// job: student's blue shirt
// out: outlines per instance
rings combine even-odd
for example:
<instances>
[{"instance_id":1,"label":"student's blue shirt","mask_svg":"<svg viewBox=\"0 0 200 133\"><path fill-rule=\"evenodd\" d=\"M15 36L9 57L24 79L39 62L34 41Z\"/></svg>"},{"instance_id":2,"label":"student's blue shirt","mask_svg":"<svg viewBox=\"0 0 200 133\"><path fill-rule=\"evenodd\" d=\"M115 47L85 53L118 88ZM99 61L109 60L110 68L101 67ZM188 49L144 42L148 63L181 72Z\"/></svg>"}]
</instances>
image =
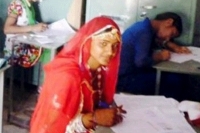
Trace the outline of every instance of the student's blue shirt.
<instances>
[{"instance_id":1,"label":"student's blue shirt","mask_svg":"<svg viewBox=\"0 0 200 133\"><path fill-rule=\"evenodd\" d=\"M122 45L119 74L117 86L117 91L120 92L125 92L135 94L143 94L145 95L154 94L155 88L156 74L156 70L151 67L154 62L153 63L152 54L153 50L157 47L154 42L155 38L155 33L151 25L151 21L147 18L144 20L136 23L132 25L126 30L125 31L122 36ZM180 92L182 92L183 88L186 90L187 87L188 86L182 83L187 83L187 79L186 75L175 74L169 73L163 73L162 75L161 86L160 91L161 89L161 95L164 95L168 97L172 97L177 99L181 97Z\"/></svg>"},{"instance_id":2,"label":"student's blue shirt","mask_svg":"<svg viewBox=\"0 0 200 133\"><path fill-rule=\"evenodd\" d=\"M118 80L117 87L117 91L123 91L137 94L150 94L151 88L154 88L155 80L155 72L151 72L152 70L151 65L154 63L152 57L152 52L154 47L155 33L151 25L151 21L147 18L142 21L138 22L137 22L129 27L122 35L122 48L121 53L120 64Z\"/></svg>"},{"instance_id":3,"label":"student's blue shirt","mask_svg":"<svg viewBox=\"0 0 200 133\"><path fill-rule=\"evenodd\" d=\"M133 74L139 72L143 67L150 66L153 64L152 53L154 38L155 35L153 29L151 25L151 21L147 18L145 20L138 22L132 25L127 29L125 31L122 35L122 48L121 53L120 64L119 75Z\"/></svg>"}]
</instances>

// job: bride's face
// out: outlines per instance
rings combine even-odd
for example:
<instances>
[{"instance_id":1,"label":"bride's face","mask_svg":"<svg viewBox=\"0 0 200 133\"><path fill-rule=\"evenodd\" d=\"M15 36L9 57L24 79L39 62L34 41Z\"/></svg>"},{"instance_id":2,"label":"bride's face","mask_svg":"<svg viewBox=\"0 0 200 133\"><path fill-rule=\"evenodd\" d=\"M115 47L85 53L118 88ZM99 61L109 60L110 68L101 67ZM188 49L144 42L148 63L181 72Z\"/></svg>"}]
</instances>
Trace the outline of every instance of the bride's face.
<instances>
[{"instance_id":1,"label":"bride's face","mask_svg":"<svg viewBox=\"0 0 200 133\"><path fill-rule=\"evenodd\" d=\"M117 33L117 29L112 29L112 31L107 32L96 35L92 37L91 49L90 50L91 58L93 59L93 63L96 63L100 65L107 66L115 55L116 55L117 52L119 47L119 37Z\"/></svg>"}]
</instances>

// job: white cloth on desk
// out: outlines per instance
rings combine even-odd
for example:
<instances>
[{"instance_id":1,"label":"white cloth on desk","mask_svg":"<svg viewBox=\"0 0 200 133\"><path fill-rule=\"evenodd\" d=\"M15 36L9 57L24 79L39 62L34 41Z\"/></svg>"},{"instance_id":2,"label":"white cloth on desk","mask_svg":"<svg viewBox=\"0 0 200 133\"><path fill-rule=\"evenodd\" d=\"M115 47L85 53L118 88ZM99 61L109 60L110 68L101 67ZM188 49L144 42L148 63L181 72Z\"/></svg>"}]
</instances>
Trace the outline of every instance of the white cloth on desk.
<instances>
[{"instance_id":1,"label":"white cloth on desk","mask_svg":"<svg viewBox=\"0 0 200 133\"><path fill-rule=\"evenodd\" d=\"M187 112L189 117L189 121L190 119L191 121L199 119L200 122L200 103L198 102L186 100L185 100L181 102L180 102L178 106L179 110L182 112Z\"/></svg>"}]
</instances>

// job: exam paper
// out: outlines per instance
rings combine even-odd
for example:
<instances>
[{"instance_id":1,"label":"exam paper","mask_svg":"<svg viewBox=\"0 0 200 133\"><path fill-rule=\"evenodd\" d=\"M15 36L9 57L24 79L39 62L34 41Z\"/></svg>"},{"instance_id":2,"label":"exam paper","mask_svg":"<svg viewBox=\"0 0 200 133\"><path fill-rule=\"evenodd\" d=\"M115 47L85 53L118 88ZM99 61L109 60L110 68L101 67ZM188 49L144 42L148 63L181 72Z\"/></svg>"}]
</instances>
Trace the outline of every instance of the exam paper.
<instances>
[{"instance_id":1,"label":"exam paper","mask_svg":"<svg viewBox=\"0 0 200 133\"><path fill-rule=\"evenodd\" d=\"M148 96L128 95L116 94L115 97L115 102L119 105L123 105L123 108L128 112L126 113L123 122L111 128L116 133L168 133L195 133L195 132L192 128L187 122L184 117L178 110L176 101L171 99L166 98L162 96Z\"/></svg>"},{"instance_id":2,"label":"exam paper","mask_svg":"<svg viewBox=\"0 0 200 133\"><path fill-rule=\"evenodd\" d=\"M59 20L48 25L47 31L46 29L44 32L34 32L40 35L53 36L60 36L74 34L75 32L70 26L67 21L66 19L63 19Z\"/></svg>"},{"instance_id":3,"label":"exam paper","mask_svg":"<svg viewBox=\"0 0 200 133\"><path fill-rule=\"evenodd\" d=\"M171 56L170 61L178 63L182 63L193 59L194 58L193 54L180 54L171 52Z\"/></svg>"},{"instance_id":4,"label":"exam paper","mask_svg":"<svg viewBox=\"0 0 200 133\"><path fill-rule=\"evenodd\" d=\"M192 60L199 62L200 62L200 48L194 47L189 47L189 48L192 52L194 56L194 58Z\"/></svg>"},{"instance_id":5,"label":"exam paper","mask_svg":"<svg viewBox=\"0 0 200 133\"><path fill-rule=\"evenodd\" d=\"M48 38L37 38L36 36L35 40L40 43L43 44L53 43L54 41L54 40L47 37Z\"/></svg>"},{"instance_id":6,"label":"exam paper","mask_svg":"<svg viewBox=\"0 0 200 133\"><path fill-rule=\"evenodd\" d=\"M190 47L186 47L192 52L189 54L179 54L172 52L171 51L171 56L170 61L178 63L182 63L186 61L193 60L199 62L200 62L200 48L191 46L188 46Z\"/></svg>"},{"instance_id":7,"label":"exam paper","mask_svg":"<svg viewBox=\"0 0 200 133\"><path fill-rule=\"evenodd\" d=\"M31 36L35 36L35 40L39 42L40 43L54 43L52 42L60 43L64 43L68 41L68 40L72 38L72 37L76 32L71 28L66 19L63 19L59 20L48 25L48 29L47 29L43 32L33 32L35 33Z\"/></svg>"}]
</instances>

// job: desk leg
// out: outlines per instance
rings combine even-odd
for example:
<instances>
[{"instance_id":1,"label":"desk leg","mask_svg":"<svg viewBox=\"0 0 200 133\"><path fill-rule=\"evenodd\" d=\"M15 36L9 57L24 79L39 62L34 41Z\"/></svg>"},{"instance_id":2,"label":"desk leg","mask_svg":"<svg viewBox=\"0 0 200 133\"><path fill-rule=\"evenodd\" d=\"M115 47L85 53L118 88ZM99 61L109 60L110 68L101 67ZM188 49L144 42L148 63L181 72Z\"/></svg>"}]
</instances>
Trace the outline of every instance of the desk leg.
<instances>
[{"instance_id":1,"label":"desk leg","mask_svg":"<svg viewBox=\"0 0 200 133\"><path fill-rule=\"evenodd\" d=\"M14 76L13 78L14 74L14 61L13 63L14 59L14 48L15 40L12 40L12 51L11 60L10 58L11 63L10 66L11 64L10 75L10 80L8 94L8 102L9 104L7 118L8 116L7 121L10 122L10 120L11 113L13 110L13 88Z\"/></svg>"},{"instance_id":2,"label":"desk leg","mask_svg":"<svg viewBox=\"0 0 200 133\"><path fill-rule=\"evenodd\" d=\"M4 72L1 72L0 75L0 116L1 114L0 119L0 132L2 133L3 129L2 131L3 119L3 101L4 87Z\"/></svg>"},{"instance_id":3,"label":"desk leg","mask_svg":"<svg viewBox=\"0 0 200 133\"><path fill-rule=\"evenodd\" d=\"M159 95L160 84L161 76L161 71L159 70L157 70L156 77L156 82L155 95Z\"/></svg>"}]
</instances>

